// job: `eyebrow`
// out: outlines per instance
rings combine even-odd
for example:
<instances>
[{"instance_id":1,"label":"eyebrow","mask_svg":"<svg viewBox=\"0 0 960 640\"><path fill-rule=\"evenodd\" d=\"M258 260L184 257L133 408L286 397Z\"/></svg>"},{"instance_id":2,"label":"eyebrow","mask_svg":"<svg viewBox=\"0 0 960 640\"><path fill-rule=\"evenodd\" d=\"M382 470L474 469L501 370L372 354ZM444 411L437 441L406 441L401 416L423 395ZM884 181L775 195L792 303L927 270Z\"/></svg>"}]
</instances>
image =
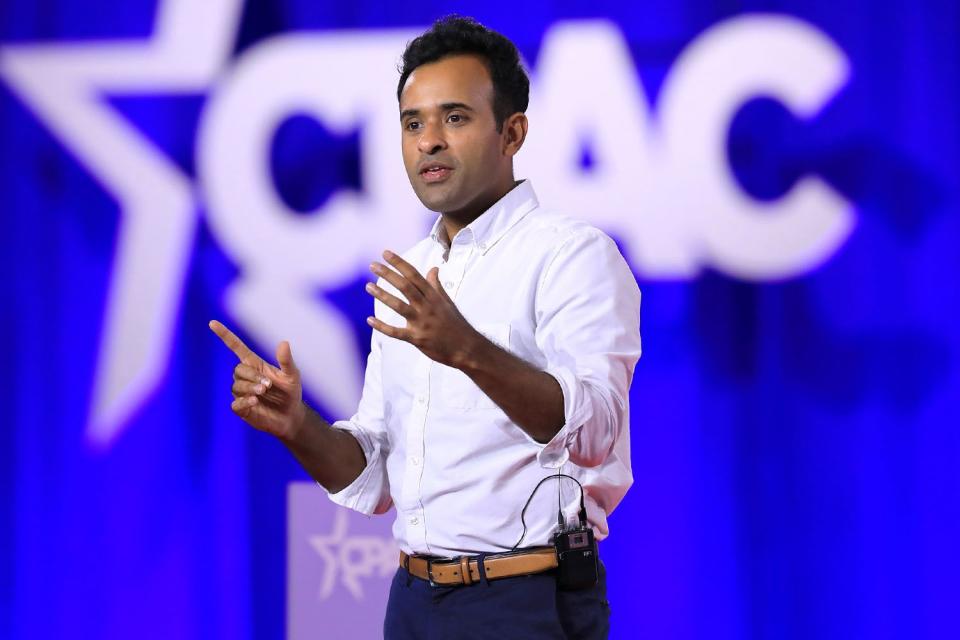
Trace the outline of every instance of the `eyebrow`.
<instances>
[{"instance_id":1,"label":"eyebrow","mask_svg":"<svg viewBox=\"0 0 960 640\"><path fill-rule=\"evenodd\" d=\"M466 104L461 102L448 102L440 104L440 109L443 111L448 111L458 109L466 110L471 112L475 111L473 108ZM407 109L400 112L400 119L419 116L421 112L419 109Z\"/></svg>"}]
</instances>

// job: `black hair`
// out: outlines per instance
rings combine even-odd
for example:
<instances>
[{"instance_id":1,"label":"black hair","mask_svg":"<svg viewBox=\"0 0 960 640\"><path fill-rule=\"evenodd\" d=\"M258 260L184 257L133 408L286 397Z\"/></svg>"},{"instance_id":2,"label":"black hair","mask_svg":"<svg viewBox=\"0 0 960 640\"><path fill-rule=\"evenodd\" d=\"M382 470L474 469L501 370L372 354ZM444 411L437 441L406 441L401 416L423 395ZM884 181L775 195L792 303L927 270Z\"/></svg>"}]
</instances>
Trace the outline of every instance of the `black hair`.
<instances>
[{"instance_id":1,"label":"black hair","mask_svg":"<svg viewBox=\"0 0 960 640\"><path fill-rule=\"evenodd\" d=\"M518 51L514 43L500 33L489 29L472 18L455 15L451 15L436 20L430 29L407 44L399 67L400 77L397 90L398 101L408 77L417 67L456 54L477 54L484 59L492 80L494 96L493 101L493 110L498 132L502 130L503 122L512 114L526 111L529 97L529 79L520 61Z\"/></svg>"}]
</instances>

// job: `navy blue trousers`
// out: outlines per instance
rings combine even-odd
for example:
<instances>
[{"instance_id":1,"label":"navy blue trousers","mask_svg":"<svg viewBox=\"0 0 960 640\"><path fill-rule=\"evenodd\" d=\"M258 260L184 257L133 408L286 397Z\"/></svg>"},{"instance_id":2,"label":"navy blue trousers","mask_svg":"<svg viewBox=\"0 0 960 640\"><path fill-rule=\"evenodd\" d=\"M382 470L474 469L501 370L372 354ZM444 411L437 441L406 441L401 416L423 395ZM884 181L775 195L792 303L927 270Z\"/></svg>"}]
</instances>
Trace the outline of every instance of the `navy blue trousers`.
<instances>
[{"instance_id":1,"label":"navy blue trousers","mask_svg":"<svg viewBox=\"0 0 960 640\"><path fill-rule=\"evenodd\" d=\"M398 569L392 582L384 624L384 640L445 640L449 639L540 640L599 640L608 638L610 612L606 594L605 570L601 561L598 585L592 588L568 591L558 589L554 571L539 574L475 583L469 586L433 587L426 581L412 576L403 568Z\"/></svg>"}]
</instances>

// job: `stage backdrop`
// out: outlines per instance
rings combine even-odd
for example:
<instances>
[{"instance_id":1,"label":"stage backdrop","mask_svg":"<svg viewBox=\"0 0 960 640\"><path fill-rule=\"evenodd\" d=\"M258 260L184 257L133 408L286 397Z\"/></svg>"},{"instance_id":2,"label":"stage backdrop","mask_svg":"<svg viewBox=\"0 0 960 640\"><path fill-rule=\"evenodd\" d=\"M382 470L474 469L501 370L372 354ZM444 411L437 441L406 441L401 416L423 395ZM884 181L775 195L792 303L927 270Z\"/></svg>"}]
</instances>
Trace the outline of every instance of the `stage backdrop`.
<instances>
[{"instance_id":1,"label":"stage backdrop","mask_svg":"<svg viewBox=\"0 0 960 640\"><path fill-rule=\"evenodd\" d=\"M251 0L11 0L0 4L0 199L3 217L0 285L4 422L0 433L0 638L294 638L301 619L315 637L341 637L339 616L377 627L390 542L383 537L392 516L357 522L334 510L279 443L241 423L229 410L233 357L206 327L219 317L266 356L287 338L303 371L309 401L330 419L353 413L369 338L366 265L385 248L403 250L421 237L434 218L415 201L402 171L395 97L396 62L405 42L446 11L468 13L515 39L532 74L529 140L519 156L518 175L532 179L543 201L594 222L615 237L641 285L644 348L631 391L634 486L611 520L612 536L604 542L615 638L756 639L957 638L960 519L960 373L958 369L960 241L960 9L955 1L742 1L388 3Z\"/></svg>"}]
</instances>

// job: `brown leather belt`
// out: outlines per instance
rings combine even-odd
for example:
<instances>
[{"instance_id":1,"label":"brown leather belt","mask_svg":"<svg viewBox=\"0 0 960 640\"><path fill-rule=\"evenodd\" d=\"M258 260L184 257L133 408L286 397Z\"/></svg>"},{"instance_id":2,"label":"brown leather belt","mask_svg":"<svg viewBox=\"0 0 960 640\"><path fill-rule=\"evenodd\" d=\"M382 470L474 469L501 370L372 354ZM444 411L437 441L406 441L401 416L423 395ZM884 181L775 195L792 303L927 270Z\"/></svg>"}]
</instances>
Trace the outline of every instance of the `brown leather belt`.
<instances>
[{"instance_id":1,"label":"brown leather belt","mask_svg":"<svg viewBox=\"0 0 960 640\"><path fill-rule=\"evenodd\" d=\"M451 560L408 555L401 551L400 556L400 566L407 569L414 576L431 582L431 584L444 586L469 585L482 580L478 564L478 556L466 556ZM555 547L550 546L533 548L520 551L484 556L484 567L487 579L491 580L540 573L556 568L558 564Z\"/></svg>"}]
</instances>

